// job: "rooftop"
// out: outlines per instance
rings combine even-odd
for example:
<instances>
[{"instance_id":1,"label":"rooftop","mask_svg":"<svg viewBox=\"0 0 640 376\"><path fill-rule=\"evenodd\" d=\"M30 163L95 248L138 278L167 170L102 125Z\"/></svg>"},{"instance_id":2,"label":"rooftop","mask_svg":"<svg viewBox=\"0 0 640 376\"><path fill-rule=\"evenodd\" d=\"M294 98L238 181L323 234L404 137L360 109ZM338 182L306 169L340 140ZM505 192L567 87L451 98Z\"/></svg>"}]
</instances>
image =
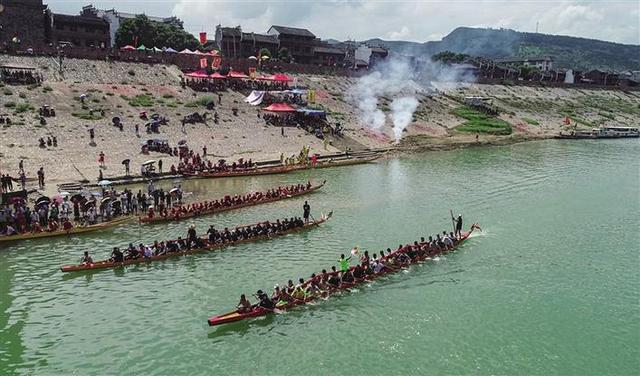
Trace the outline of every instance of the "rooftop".
<instances>
[{"instance_id":1,"label":"rooftop","mask_svg":"<svg viewBox=\"0 0 640 376\"><path fill-rule=\"evenodd\" d=\"M527 62L542 61L553 61L553 58L549 56L532 56L530 57L512 57L501 59L497 59L496 62L507 63Z\"/></svg>"},{"instance_id":2,"label":"rooftop","mask_svg":"<svg viewBox=\"0 0 640 376\"><path fill-rule=\"evenodd\" d=\"M281 26L277 25L273 25L269 30L273 29L277 31L278 33L288 35L294 35L299 36L310 37L315 38L315 35L307 29L291 27Z\"/></svg>"}]
</instances>

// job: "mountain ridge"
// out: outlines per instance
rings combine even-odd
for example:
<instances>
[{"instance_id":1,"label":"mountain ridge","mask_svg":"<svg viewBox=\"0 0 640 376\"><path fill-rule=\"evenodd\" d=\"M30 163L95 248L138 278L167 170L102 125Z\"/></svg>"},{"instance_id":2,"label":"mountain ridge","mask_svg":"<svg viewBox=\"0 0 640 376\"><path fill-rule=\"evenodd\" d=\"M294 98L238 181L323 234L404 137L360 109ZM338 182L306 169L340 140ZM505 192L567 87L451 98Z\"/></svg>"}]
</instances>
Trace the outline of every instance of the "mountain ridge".
<instances>
[{"instance_id":1,"label":"mountain ridge","mask_svg":"<svg viewBox=\"0 0 640 376\"><path fill-rule=\"evenodd\" d=\"M510 29L499 29L458 27L439 41L418 42L402 41L389 41L378 38L369 39L364 42L374 45L383 45L393 52L407 55L420 56L430 56L443 51L449 51L494 59L513 57L528 57L544 55L553 56L556 67L569 69L584 70L596 69L621 71L626 70L640 70L640 45L624 44L580 37L515 31Z\"/></svg>"}]
</instances>

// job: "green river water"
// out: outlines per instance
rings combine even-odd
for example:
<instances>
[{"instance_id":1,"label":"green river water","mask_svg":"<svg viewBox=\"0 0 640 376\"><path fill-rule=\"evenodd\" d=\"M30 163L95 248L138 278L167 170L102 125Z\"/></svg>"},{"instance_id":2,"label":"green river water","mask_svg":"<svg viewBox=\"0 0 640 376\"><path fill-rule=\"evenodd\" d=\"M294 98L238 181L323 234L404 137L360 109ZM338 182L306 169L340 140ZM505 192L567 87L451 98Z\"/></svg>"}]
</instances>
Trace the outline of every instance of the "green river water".
<instances>
[{"instance_id":1,"label":"green river water","mask_svg":"<svg viewBox=\"0 0 640 376\"><path fill-rule=\"evenodd\" d=\"M640 144L635 140L566 142L551 140L506 146L430 153L393 158L372 164L265 177L184 181L183 188L199 198L256 190L313 179L328 181L323 190L308 196L191 221L155 226L124 225L99 234L0 245L0 374L71 375L250 375L378 375L437 374L636 375L640 373L640 236ZM346 253L355 245L373 251L412 241L451 227L449 208L464 214L467 224L478 221L485 230L454 252L323 301L279 315L213 328L206 326L208 317L234 308L240 294L266 288L335 265L340 253ZM112 270L64 275L58 269L61 264L76 263L84 250L91 250L95 258L103 258L114 245L184 236L191 222L202 232L210 224L229 226L298 215L305 199L309 199L315 217L334 209L334 218L322 227L272 240L182 258Z\"/></svg>"}]
</instances>

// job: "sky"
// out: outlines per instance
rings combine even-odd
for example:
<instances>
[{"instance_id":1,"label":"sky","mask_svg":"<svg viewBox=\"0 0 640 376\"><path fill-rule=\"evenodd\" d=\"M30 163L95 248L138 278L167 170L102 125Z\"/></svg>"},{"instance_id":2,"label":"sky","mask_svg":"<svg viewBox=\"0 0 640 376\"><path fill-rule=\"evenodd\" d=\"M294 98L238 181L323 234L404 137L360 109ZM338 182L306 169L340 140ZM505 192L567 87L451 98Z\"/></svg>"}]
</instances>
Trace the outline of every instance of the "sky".
<instances>
[{"instance_id":1,"label":"sky","mask_svg":"<svg viewBox=\"0 0 640 376\"><path fill-rule=\"evenodd\" d=\"M208 32L211 40L217 24L225 26L242 26L243 31L264 33L272 24L307 28L323 39L345 40L349 39L362 40L378 37L387 40L404 40L422 42L441 39L458 26L504 28L535 33L537 26L540 33L566 35L597 39L628 44L640 45L640 0L605 0L601 1L555 0L520 1L485 0L360 1L356 0L308 1L273 1L137 0L44 0L56 13L77 14L83 5L91 4L102 9L112 9L135 13L141 12L156 16L176 16L183 20L187 30L195 34L202 31Z\"/></svg>"}]
</instances>

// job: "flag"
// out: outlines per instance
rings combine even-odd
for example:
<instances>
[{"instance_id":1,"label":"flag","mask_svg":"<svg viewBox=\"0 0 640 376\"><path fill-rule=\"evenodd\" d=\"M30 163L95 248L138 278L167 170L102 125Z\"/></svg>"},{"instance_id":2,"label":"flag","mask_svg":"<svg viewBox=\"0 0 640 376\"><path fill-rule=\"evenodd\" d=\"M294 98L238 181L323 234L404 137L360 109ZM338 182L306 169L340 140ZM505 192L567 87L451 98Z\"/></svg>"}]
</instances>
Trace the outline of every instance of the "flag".
<instances>
[{"instance_id":1,"label":"flag","mask_svg":"<svg viewBox=\"0 0 640 376\"><path fill-rule=\"evenodd\" d=\"M208 64L207 59L208 58L201 58L200 61L200 68L206 68Z\"/></svg>"},{"instance_id":2,"label":"flag","mask_svg":"<svg viewBox=\"0 0 640 376\"><path fill-rule=\"evenodd\" d=\"M351 254L354 255L354 256L359 254L359 248L360 247L356 246L351 250Z\"/></svg>"},{"instance_id":3,"label":"flag","mask_svg":"<svg viewBox=\"0 0 640 376\"><path fill-rule=\"evenodd\" d=\"M249 75L251 79L255 79L256 75L256 68L254 67L250 67L249 70Z\"/></svg>"},{"instance_id":4,"label":"flag","mask_svg":"<svg viewBox=\"0 0 640 376\"><path fill-rule=\"evenodd\" d=\"M200 32L199 35L199 39L201 44L204 45L207 41L207 33L205 32Z\"/></svg>"}]
</instances>

